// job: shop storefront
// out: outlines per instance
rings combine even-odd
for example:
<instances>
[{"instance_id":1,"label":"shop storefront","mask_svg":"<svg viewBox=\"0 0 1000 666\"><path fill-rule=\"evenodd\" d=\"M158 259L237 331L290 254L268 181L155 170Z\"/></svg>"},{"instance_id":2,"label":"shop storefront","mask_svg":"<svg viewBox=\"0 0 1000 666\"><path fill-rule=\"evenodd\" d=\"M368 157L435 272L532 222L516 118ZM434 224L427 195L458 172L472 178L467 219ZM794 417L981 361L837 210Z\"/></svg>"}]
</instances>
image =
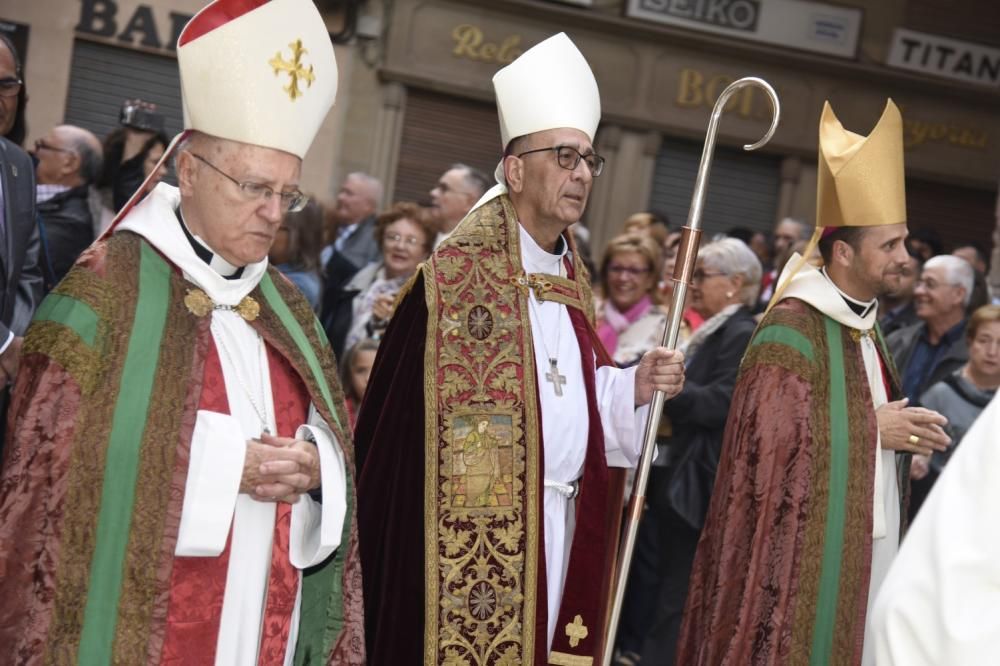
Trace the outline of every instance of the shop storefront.
<instances>
[{"instance_id":1,"label":"shop storefront","mask_svg":"<svg viewBox=\"0 0 1000 666\"><path fill-rule=\"evenodd\" d=\"M782 122L771 144L756 153L744 153L740 146L755 141L767 128L771 111L764 95L750 88L735 96L722 122L705 219L707 231L718 232L739 225L768 231L779 218L794 215L811 223L814 217L816 132L823 101L829 99L846 126L866 131L877 119L890 95L904 110L911 221L921 226L935 226L948 243L974 239L987 244L993 224L1000 159L1000 142L994 122L1000 103L996 94L863 61L850 49L824 53L729 38L627 16L525 0L497 3L484 0L398 0L389 21L385 57L378 74L383 82L397 88L395 114L382 114L389 124L380 128L401 135L396 152L387 151L383 169L402 196L423 196L447 164L465 161L484 168L495 164L499 138L492 106L491 78L496 70L556 30L565 30L582 50L594 69L602 95L603 117L595 148L609 159L608 169L595 186L586 219L599 245L614 233L629 213L652 208L666 211L676 223L685 219L710 108L725 85L741 76L758 75L773 84L782 99ZM841 28L860 31L848 14Z\"/></svg>"}]
</instances>

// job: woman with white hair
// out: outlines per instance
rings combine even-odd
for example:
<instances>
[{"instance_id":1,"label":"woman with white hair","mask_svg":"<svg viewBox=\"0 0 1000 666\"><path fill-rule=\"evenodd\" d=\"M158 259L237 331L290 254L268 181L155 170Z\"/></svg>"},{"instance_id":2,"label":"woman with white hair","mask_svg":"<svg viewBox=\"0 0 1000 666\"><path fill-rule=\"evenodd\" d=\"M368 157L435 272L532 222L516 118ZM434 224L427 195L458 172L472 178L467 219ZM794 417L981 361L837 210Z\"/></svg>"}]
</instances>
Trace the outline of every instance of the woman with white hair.
<instances>
[{"instance_id":1,"label":"woman with white hair","mask_svg":"<svg viewBox=\"0 0 1000 666\"><path fill-rule=\"evenodd\" d=\"M637 574L630 578L630 599L649 598L657 600L654 608L639 608L642 602L630 604L622 624L619 664L673 664L692 564L714 483L725 425L741 359L756 326L752 311L757 301L762 271L758 257L741 240L726 238L701 247L692 279L689 305L706 320L682 346L687 360L685 385L680 394L663 406L673 431L653 468L649 492L649 511L640 528L640 541L655 546L647 561L656 562L657 571L636 567ZM660 588L655 596L648 593L649 586Z\"/></svg>"}]
</instances>

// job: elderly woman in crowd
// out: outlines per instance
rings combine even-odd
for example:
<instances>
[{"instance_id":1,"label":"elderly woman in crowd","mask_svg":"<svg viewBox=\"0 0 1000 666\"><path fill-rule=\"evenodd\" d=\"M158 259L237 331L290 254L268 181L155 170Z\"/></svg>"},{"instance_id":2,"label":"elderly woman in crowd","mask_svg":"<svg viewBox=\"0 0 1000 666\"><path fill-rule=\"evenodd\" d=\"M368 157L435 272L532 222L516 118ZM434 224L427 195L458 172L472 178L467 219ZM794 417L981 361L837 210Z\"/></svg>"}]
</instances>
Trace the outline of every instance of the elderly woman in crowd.
<instances>
[{"instance_id":1,"label":"elderly woman in crowd","mask_svg":"<svg viewBox=\"0 0 1000 666\"><path fill-rule=\"evenodd\" d=\"M380 215L376 221L375 235L381 251L382 258L365 266L340 290L333 300L334 322L331 345L338 358L357 342L365 338L380 339L392 315L395 298L401 287L415 272L419 264L429 257L436 232L425 210L415 203L403 202L396 204L387 212Z\"/></svg>"},{"instance_id":2,"label":"elderly woman in crowd","mask_svg":"<svg viewBox=\"0 0 1000 666\"><path fill-rule=\"evenodd\" d=\"M969 360L961 368L930 387L920 398L921 405L939 412L949 420L946 429L954 444L944 452L936 452L930 457L915 454L911 468L911 478L924 487L922 497L929 491L969 428L993 397L1000 386L1000 305L986 305L977 309L969 319L965 333Z\"/></svg>"},{"instance_id":3,"label":"elderly woman in crowd","mask_svg":"<svg viewBox=\"0 0 1000 666\"><path fill-rule=\"evenodd\" d=\"M699 252L691 286L691 306L705 321L681 347L687 359L684 389L663 409L672 424L672 433L661 450L650 480L648 511L640 527L640 541L646 545L645 559L656 569L631 577L629 587L629 607L622 625L619 664L672 664L693 560L714 483L726 421L741 358L757 324L752 314L758 294L762 270L758 258L742 241L728 237L704 246Z\"/></svg>"},{"instance_id":4,"label":"elderly woman in crowd","mask_svg":"<svg viewBox=\"0 0 1000 666\"><path fill-rule=\"evenodd\" d=\"M286 212L269 253L269 261L291 281L298 287L314 310L318 310L321 294L321 281L319 275L319 251L321 241L324 212L322 207L315 199L311 198L300 212Z\"/></svg>"},{"instance_id":5,"label":"elderly woman in crowd","mask_svg":"<svg viewBox=\"0 0 1000 666\"><path fill-rule=\"evenodd\" d=\"M664 311L659 307L656 286L662 263L662 253L657 243L650 238L640 234L624 234L613 238L608 244L599 270L604 300L598 314L597 335L616 363L622 367L634 364L645 352L659 345L666 318Z\"/></svg>"}]
</instances>

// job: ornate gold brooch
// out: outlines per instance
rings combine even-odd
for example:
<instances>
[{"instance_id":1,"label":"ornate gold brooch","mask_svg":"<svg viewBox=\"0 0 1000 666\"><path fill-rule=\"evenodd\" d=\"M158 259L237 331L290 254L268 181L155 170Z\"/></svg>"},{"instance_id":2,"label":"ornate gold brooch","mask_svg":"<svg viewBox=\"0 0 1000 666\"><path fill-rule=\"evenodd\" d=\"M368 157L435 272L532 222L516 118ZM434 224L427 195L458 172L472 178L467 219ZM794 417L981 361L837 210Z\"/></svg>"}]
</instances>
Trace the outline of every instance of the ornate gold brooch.
<instances>
[{"instance_id":1,"label":"ornate gold brooch","mask_svg":"<svg viewBox=\"0 0 1000 666\"><path fill-rule=\"evenodd\" d=\"M851 328L849 331L851 336L857 344L861 342L862 338L873 338L873 329L862 330Z\"/></svg>"},{"instance_id":2,"label":"ornate gold brooch","mask_svg":"<svg viewBox=\"0 0 1000 666\"><path fill-rule=\"evenodd\" d=\"M259 303L249 295L244 297L236 306L218 305L202 290L198 288L188 289L184 299L184 303L188 310L197 317L202 317L214 310L225 310L234 311L242 317L246 322L252 322L259 316L260 310Z\"/></svg>"}]
</instances>

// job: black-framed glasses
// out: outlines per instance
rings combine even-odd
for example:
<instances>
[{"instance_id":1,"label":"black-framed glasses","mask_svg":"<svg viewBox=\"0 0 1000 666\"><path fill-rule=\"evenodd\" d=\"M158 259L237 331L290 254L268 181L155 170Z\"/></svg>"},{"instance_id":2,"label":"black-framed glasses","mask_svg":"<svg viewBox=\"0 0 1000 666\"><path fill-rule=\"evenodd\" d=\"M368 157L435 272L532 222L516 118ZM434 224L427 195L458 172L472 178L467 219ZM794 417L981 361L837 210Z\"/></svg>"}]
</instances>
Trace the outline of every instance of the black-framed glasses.
<instances>
[{"instance_id":1,"label":"black-framed glasses","mask_svg":"<svg viewBox=\"0 0 1000 666\"><path fill-rule=\"evenodd\" d=\"M695 270L691 277L692 284L700 283L709 278L722 276L726 276L726 273L718 272L708 272L700 270Z\"/></svg>"},{"instance_id":2,"label":"black-framed glasses","mask_svg":"<svg viewBox=\"0 0 1000 666\"><path fill-rule=\"evenodd\" d=\"M0 79L0 97L12 97L18 95L21 90L23 83L22 79L11 77Z\"/></svg>"},{"instance_id":3,"label":"black-framed glasses","mask_svg":"<svg viewBox=\"0 0 1000 666\"><path fill-rule=\"evenodd\" d=\"M53 146L40 139L39 139L34 142L35 154L42 150L46 150L54 152L69 153L74 153L74 150Z\"/></svg>"},{"instance_id":4,"label":"black-framed glasses","mask_svg":"<svg viewBox=\"0 0 1000 666\"><path fill-rule=\"evenodd\" d=\"M554 151L557 157L557 161L560 167L571 171L576 169L582 159L585 162L592 176L596 178L602 174L605 163L605 159L595 153L584 154L572 146L558 145L557 146L535 149L516 154L519 159L528 154L550 151Z\"/></svg>"},{"instance_id":5,"label":"black-framed glasses","mask_svg":"<svg viewBox=\"0 0 1000 666\"><path fill-rule=\"evenodd\" d=\"M192 152L190 154L230 181L236 184L245 197L249 200L268 202L274 196L279 196L280 207L283 212L297 212L302 210L308 201L308 197L298 189L288 192L277 192L268 186L263 184L250 181L240 181L225 172L200 155Z\"/></svg>"}]
</instances>

